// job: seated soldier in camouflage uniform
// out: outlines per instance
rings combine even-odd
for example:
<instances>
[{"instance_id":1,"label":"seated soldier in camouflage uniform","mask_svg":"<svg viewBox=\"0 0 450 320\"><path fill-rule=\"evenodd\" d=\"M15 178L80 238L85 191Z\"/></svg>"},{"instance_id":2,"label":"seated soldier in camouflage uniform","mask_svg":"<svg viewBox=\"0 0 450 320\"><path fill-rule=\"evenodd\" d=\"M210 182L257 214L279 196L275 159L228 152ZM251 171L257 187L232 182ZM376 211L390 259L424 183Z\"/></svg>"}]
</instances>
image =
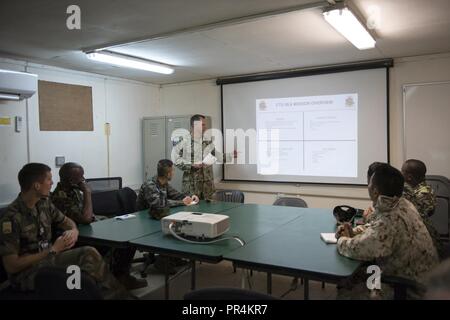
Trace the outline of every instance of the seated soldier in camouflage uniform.
<instances>
[{"instance_id":1,"label":"seated soldier in camouflage uniform","mask_svg":"<svg viewBox=\"0 0 450 320\"><path fill-rule=\"evenodd\" d=\"M385 163L379 162L374 162L370 165L369 165L367 173L367 181L368 185L370 183L370 179L376 169L376 168ZM373 206L371 206L364 210L363 217L365 222L368 222L369 219L374 210Z\"/></svg>"},{"instance_id":2,"label":"seated soldier in camouflage uniform","mask_svg":"<svg viewBox=\"0 0 450 320\"><path fill-rule=\"evenodd\" d=\"M440 236L429 218L434 214L436 203L436 199L432 188L425 182L426 168L425 164L422 161L414 159L408 159L403 165L401 170L405 180L403 196L414 205L421 216L431 236L440 256L444 253L442 251L443 249L440 240Z\"/></svg>"},{"instance_id":3,"label":"seated soldier in camouflage uniform","mask_svg":"<svg viewBox=\"0 0 450 320\"><path fill-rule=\"evenodd\" d=\"M169 183L173 177L174 173L173 162L167 159L163 159L158 162L157 169L157 176L155 176L149 181L144 182L140 189L137 199L137 210L141 210L150 209L150 212L154 218L159 219L168 214L168 210L163 210L176 206L188 205L193 201L197 202L199 199L195 194L191 197L185 194L179 192L170 185Z\"/></svg>"},{"instance_id":4,"label":"seated soldier in camouflage uniform","mask_svg":"<svg viewBox=\"0 0 450 320\"><path fill-rule=\"evenodd\" d=\"M82 166L76 163L69 162L64 164L59 171L60 181L57 185L51 196L51 200L56 207L64 214L78 224L90 224L98 219L93 212L91 193L90 189L84 178L84 170ZM136 248L126 248L114 249L112 252L112 264L111 268L113 273L120 282L129 290L145 287L148 285L146 279L138 279L130 274L130 267L136 251ZM105 247L96 247L104 255L113 249Z\"/></svg>"},{"instance_id":5,"label":"seated soldier in camouflage uniform","mask_svg":"<svg viewBox=\"0 0 450 320\"><path fill-rule=\"evenodd\" d=\"M39 269L45 266L52 266L67 267L71 265L76 265L95 279L101 287L110 293L124 294L126 292L109 271L101 256L95 248L86 246L73 249L78 237L78 231L74 222L69 218L63 215L48 199L53 182L50 168L44 164L36 163L29 163L20 170L18 177L21 191L17 198L9 205L6 212L0 219L0 254L4 267L8 274L11 285L17 289L25 291L34 290L34 279ZM64 233L52 243L52 236L53 226L63 229Z\"/></svg>"},{"instance_id":6,"label":"seated soldier in camouflage uniform","mask_svg":"<svg viewBox=\"0 0 450 320\"><path fill-rule=\"evenodd\" d=\"M367 262L378 266L383 274L387 276L397 276L421 282L424 275L438 264L438 256L430 235L415 208L411 203L402 197L404 180L402 174L396 169L387 164L382 164L377 167L370 180L368 189L370 197L373 202L374 211L364 228L352 229L349 223L339 226L336 235L338 239L337 246L338 252L346 257ZM366 285L366 268L362 267L353 277L344 283L338 292L338 298L369 298L375 294L379 297L387 298L392 292L383 283L381 290L370 291Z\"/></svg>"},{"instance_id":7,"label":"seated soldier in camouflage uniform","mask_svg":"<svg viewBox=\"0 0 450 320\"><path fill-rule=\"evenodd\" d=\"M194 201L195 202L199 201L198 197L194 195L191 197L175 190L169 183L174 174L173 162L167 159L163 159L158 162L157 169L157 176L154 176L151 180L144 182L140 189L137 199L137 210L144 210L148 209L151 216L156 219L160 219L163 217L168 215L170 207L187 205ZM177 273L173 266L184 264L180 259L169 259L169 273L172 274ZM161 271L164 270L164 262L161 257L156 259L154 267Z\"/></svg>"}]
</instances>

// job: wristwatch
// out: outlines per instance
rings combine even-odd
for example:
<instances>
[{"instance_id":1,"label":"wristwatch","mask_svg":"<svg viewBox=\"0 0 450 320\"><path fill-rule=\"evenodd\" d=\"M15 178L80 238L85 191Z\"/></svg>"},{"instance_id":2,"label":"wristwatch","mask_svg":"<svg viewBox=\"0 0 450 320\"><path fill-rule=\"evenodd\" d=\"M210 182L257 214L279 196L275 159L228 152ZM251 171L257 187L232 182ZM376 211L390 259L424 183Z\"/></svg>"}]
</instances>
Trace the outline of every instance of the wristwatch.
<instances>
[{"instance_id":1,"label":"wristwatch","mask_svg":"<svg viewBox=\"0 0 450 320\"><path fill-rule=\"evenodd\" d=\"M52 248L51 248L48 254L50 256L54 256L58 253Z\"/></svg>"}]
</instances>

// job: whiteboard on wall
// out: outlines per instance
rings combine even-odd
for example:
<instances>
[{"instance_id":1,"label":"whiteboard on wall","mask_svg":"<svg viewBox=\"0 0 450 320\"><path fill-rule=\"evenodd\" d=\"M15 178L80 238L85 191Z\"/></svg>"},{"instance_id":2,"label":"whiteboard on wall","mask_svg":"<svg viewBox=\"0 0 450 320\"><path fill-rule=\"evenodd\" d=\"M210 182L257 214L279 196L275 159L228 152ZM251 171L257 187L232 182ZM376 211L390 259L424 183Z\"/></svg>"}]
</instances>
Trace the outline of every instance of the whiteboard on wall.
<instances>
[{"instance_id":1,"label":"whiteboard on wall","mask_svg":"<svg viewBox=\"0 0 450 320\"><path fill-rule=\"evenodd\" d=\"M450 178L450 81L443 82L403 85L403 92L404 132L404 152L405 160L413 158L422 160L427 166L427 175L442 175Z\"/></svg>"}]
</instances>

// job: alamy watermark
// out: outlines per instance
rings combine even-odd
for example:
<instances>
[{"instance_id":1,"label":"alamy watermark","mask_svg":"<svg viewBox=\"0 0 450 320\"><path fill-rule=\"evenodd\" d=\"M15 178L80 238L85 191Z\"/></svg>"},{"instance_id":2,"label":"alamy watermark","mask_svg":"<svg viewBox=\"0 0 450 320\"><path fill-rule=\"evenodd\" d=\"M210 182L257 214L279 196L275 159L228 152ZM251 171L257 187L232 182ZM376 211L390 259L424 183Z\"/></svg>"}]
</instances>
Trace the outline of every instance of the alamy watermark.
<instances>
[{"instance_id":1,"label":"alamy watermark","mask_svg":"<svg viewBox=\"0 0 450 320\"><path fill-rule=\"evenodd\" d=\"M379 266L375 265L369 265L366 270L367 274L372 274L367 278L366 283L366 285L369 290L380 290L381 288L381 274L382 272Z\"/></svg>"},{"instance_id":2,"label":"alamy watermark","mask_svg":"<svg viewBox=\"0 0 450 320\"><path fill-rule=\"evenodd\" d=\"M81 270L79 266L75 265L71 265L67 267L66 272L69 275L66 281L66 285L69 290L81 290Z\"/></svg>"},{"instance_id":3,"label":"alamy watermark","mask_svg":"<svg viewBox=\"0 0 450 320\"><path fill-rule=\"evenodd\" d=\"M77 5L71 5L67 7L66 12L69 15L66 20L66 25L69 30L80 30L81 28L81 10L79 6Z\"/></svg>"},{"instance_id":4,"label":"alamy watermark","mask_svg":"<svg viewBox=\"0 0 450 320\"><path fill-rule=\"evenodd\" d=\"M172 149L171 158L174 163L195 164L199 164L203 162L207 154L220 154L224 151L224 157L217 157L215 163L220 164L248 164L269 167L274 173L278 172L279 166L280 138L280 129L261 129L257 130L253 128L247 129L226 129L224 135L220 129L207 129L204 133L198 133L201 128L196 128L196 123L192 131L186 129L180 128L173 131L171 137L172 144L174 148ZM203 146L206 141L206 147Z\"/></svg>"}]
</instances>

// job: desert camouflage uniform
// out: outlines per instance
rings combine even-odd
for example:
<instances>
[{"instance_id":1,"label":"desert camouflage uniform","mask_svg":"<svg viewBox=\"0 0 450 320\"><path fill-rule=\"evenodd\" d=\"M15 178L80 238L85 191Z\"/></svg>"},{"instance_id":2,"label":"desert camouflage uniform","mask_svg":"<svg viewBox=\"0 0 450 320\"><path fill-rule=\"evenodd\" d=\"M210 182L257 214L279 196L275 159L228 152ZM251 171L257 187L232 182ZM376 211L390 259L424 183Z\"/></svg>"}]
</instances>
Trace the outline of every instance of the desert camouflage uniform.
<instances>
[{"instance_id":1,"label":"desert camouflage uniform","mask_svg":"<svg viewBox=\"0 0 450 320\"><path fill-rule=\"evenodd\" d=\"M182 192L191 195L196 195L203 200L211 198L215 191L213 172L213 166L209 165L198 169L193 167L192 164L201 164L203 159L210 153L218 159L222 160L225 156L223 154L216 151L214 145L211 141L194 139L189 136L184 136L173 149L172 154L175 155L175 159L172 159L178 168L183 171L182 186ZM189 140L191 143L189 146Z\"/></svg>"},{"instance_id":2,"label":"desert camouflage uniform","mask_svg":"<svg viewBox=\"0 0 450 320\"><path fill-rule=\"evenodd\" d=\"M159 219L168 214L169 208L177 206L184 205L182 200L184 199L186 195L179 192L175 189L169 184L162 186L159 182L157 176L154 176L151 180L147 181L142 185L138 194L137 200L136 204L137 210L141 210L150 209L150 211L154 217L154 218Z\"/></svg>"},{"instance_id":3,"label":"desert camouflage uniform","mask_svg":"<svg viewBox=\"0 0 450 320\"><path fill-rule=\"evenodd\" d=\"M433 225L430 218L434 213L436 205L436 198L432 189L424 180L414 188L407 183L405 183L403 196L413 204L416 208L418 212L421 216L432 238L434 244L438 251L439 255L443 255L443 248L440 242L440 236L438 232Z\"/></svg>"},{"instance_id":4,"label":"desert camouflage uniform","mask_svg":"<svg viewBox=\"0 0 450 320\"><path fill-rule=\"evenodd\" d=\"M350 258L367 262L379 266L384 275L397 276L414 280L420 282L423 275L437 265L438 261L437 253L427 229L413 205L404 198L395 198L380 196L375 205L375 209L369 223L365 225L365 228L352 238L340 237L337 244L337 248L340 254ZM357 271L353 277L343 285L337 297L348 298L367 298L371 295L364 281L367 276L365 267ZM389 291L387 287L382 286L382 291Z\"/></svg>"},{"instance_id":5,"label":"desert camouflage uniform","mask_svg":"<svg viewBox=\"0 0 450 320\"><path fill-rule=\"evenodd\" d=\"M33 209L29 209L19 194L17 199L8 206L7 210L0 219L0 256L5 256L13 254L20 256L31 254L35 254L50 248L52 244L52 233L53 227L58 225L64 221L65 217L48 199L40 200ZM38 263L24 270L14 274L8 274L11 285L17 289L22 290L34 290L34 279L39 269L45 266L56 266L65 268L71 265L76 265L91 276L103 287L118 292L124 290L109 272L102 258L95 248L87 246L69 250L53 255L49 255Z\"/></svg>"}]
</instances>

